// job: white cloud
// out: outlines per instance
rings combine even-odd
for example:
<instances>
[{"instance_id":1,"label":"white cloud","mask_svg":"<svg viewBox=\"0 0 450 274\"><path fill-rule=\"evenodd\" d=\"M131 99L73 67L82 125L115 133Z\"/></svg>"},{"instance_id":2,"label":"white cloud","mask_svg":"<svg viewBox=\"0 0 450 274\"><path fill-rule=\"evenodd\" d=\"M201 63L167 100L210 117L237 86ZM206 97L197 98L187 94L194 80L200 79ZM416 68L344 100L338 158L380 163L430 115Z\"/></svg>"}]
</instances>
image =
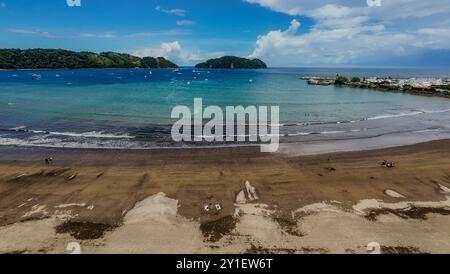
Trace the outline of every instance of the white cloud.
<instances>
[{"instance_id":1,"label":"white cloud","mask_svg":"<svg viewBox=\"0 0 450 274\"><path fill-rule=\"evenodd\" d=\"M155 7L155 10L165 13L178 16L185 16L187 12L187 10L181 9L164 9L160 6L159 5Z\"/></svg>"},{"instance_id":2,"label":"white cloud","mask_svg":"<svg viewBox=\"0 0 450 274\"><path fill-rule=\"evenodd\" d=\"M46 31L44 31L37 29L23 29L11 28L13 29L8 29L8 32L17 34L30 35L34 35L50 38L56 37L55 36Z\"/></svg>"},{"instance_id":3,"label":"white cloud","mask_svg":"<svg viewBox=\"0 0 450 274\"><path fill-rule=\"evenodd\" d=\"M146 32L132 33L125 36L125 37L130 38L148 37L163 36L172 36L185 35L189 33L183 30L179 30L173 29L174 30L170 30L156 31Z\"/></svg>"},{"instance_id":4,"label":"white cloud","mask_svg":"<svg viewBox=\"0 0 450 274\"><path fill-rule=\"evenodd\" d=\"M111 39L116 38L116 35L112 33L83 33L79 35L79 37L84 38L104 39Z\"/></svg>"},{"instance_id":5,"label":"white cloud","mask_svg":"<svg viewBox=\"0 0 450 274\"><path fill-rule=\"evenodd\" d=\"M250 3L258 4L269 9L295 16L305 16L313 19L315 23L309 30L301 34L296 34L301 25L294 19L287 30L275 30L258 37L255 50L250 56L265 59L271 66L286 65L298 66L303 65L362 64L379 59L412 55L429 50L440 49L450 49L450 22L444 23L447 16L450 12L450 3L446 0L430 0L426 1L410 0L382 1L382 7L369 7L365 1L334 0L243 0Z\"/></svg>"},{"instance_id":6,"label":"white cloud","mask_svg":"<svg viewBox=\"0 0 450 274\"><path fill-rule=\"evenodd\" d=\"M189 20L179 20L175 23L179 26L191 26L196 25L196 22Z\"/></svg>"},{"instance_id":7,"label":"white cloud","mask_svg":"<svg viewBox=\"0 0 450 274\"><path fill-rule=\"evenodd\" d=\"M162 43L159 47L155 48L140 48L130 53L135 56L144 57L150 56L153 57L163 57L168 59L180 65L192 65L210 58L214 58L219 57L225 54L222 52L215 52L211 53L193 52L183 49L179 41L172 42L168 42Z\"/></svg>"}]
</instances>

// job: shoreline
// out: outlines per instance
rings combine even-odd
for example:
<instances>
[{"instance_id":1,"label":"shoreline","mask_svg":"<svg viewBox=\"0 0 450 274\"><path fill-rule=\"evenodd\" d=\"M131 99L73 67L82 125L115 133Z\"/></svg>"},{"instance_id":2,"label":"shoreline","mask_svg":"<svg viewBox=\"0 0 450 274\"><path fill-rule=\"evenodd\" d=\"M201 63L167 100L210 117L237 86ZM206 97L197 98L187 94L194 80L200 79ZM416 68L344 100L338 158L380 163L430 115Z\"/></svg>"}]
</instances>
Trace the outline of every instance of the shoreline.
<instances>
[{"instance_id":1,"label":"shoreline","mask_svg":"<svg viewBox=\"0 0 450 274\"><path fill-rule=\"evenodd\" d=\"M400 132L388 133L374 136L370 136L336 139L295 141L280 142L278 151L272 155L282 155L291 157L319 155L327 154L353 152L360 152L385 149L408 146L424 143L436 141L450 140L450 133L432 130L426 130L419 132ZM96 153L100 152L129 153L143 154L148 153L153 153L160 154L162 153L202 151L233 150L245 150L260 151L260 144L245 143L241 144L219 144L215 145L211 143L203 145L182 146L180 147L172 146L162 147L162 146L135 148L111 147L79 147L43 145L0 145L0 151L28 151L32 150L37 151L56 151ZM4 157L8 157L6 152L0 155L0 162Z\"/></svg>"}]
</instances>

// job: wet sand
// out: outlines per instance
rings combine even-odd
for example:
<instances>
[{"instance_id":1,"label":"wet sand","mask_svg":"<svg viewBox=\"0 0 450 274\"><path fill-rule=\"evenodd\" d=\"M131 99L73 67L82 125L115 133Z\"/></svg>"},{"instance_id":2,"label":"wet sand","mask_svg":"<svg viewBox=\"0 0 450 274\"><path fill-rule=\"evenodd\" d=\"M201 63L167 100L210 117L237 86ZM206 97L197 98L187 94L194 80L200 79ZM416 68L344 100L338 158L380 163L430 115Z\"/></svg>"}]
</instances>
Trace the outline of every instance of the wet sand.
<instances>
[{"instance_id":1,"label":"wet sand","mask_svg":"<svg viewBox=\"0 0 450 274\"><path fill-rule=\"evenodd\" d=\"M378 150L295 157L289 157L284 154L261 154L258 147L159 150L145 151L45 149L41 148L0 148L0 253L67 253L66 247L69 242L79 242L84 253L367 253L366 247L369 242L378 242L386 253L450 253L450 191L450 139L415 145ZM384 160L395 161L396 167L389 170L379 164ZM54 162L51 166L43 163L45 157L53 157ZM246 186L247 180L255 190L256 200ZM208 213L204 209L205 205L212 205ZM215 209L216 204L220 205L220 210Z\"/></svg>"}]
</instances>

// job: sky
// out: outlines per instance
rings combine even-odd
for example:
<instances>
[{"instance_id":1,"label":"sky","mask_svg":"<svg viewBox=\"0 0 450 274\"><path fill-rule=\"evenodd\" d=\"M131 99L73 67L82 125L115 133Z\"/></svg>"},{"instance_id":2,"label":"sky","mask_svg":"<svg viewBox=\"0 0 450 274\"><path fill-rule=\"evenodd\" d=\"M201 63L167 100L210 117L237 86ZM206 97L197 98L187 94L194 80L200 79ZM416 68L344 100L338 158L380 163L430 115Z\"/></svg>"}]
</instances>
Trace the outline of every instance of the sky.
<instances>
[{"instance_id":1,"label":"sky","mask_svg":"<svg viewBox=\"0 0 450 274\"><path fill-rule=\"evenodd\" d=\"M0 0L0 48L61 48L70 50L99 52L112 51L127 53L139 56L163 56L181 65L194 65L207 59L230 55L252 58L260 58L272 67L334 67L338 66L389 67L450 67L450 1L444 0L206 0L80 0L80 6L67 4L78 0L49 0L41 1L19 0Z\"/></svg>"}]
</instances>

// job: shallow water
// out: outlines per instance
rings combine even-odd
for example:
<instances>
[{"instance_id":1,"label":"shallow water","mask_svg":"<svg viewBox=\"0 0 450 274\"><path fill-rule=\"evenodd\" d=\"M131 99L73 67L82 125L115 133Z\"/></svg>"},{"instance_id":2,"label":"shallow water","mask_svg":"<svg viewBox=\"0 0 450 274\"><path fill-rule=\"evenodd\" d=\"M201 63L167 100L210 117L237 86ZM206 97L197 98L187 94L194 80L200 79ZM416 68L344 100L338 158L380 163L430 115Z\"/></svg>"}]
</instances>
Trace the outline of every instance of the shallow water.
<instances>
[{"instance_id":1,"label":"shallow water","mask_svg":"<svg viewBox=\"0 0 450 274\"><path fill-rule=\"evenodd\" d=\"M0 71L0 145L75 147L137 148L182 146L171 141L170 129L173 122L170 118L172 108L177 105L186 105L192 108L194 98L203 98L204 105L233 106L263 105L280 107L281 142L305 142L329 140L349 140L404 133L411 135L415 133L445 136L450 133L450 100L442 98L433 98L360 89L314 86L309 86L300 76L333 76L337 74L352 76L399 76L450 77L450 69L318 69L218 70L197 70L193 68L184 68L178 73L172 70L137 69L48 70L42 71ZM32 79L34 73L43 77L38 81Z\"/></svg>"}]
</instances>

